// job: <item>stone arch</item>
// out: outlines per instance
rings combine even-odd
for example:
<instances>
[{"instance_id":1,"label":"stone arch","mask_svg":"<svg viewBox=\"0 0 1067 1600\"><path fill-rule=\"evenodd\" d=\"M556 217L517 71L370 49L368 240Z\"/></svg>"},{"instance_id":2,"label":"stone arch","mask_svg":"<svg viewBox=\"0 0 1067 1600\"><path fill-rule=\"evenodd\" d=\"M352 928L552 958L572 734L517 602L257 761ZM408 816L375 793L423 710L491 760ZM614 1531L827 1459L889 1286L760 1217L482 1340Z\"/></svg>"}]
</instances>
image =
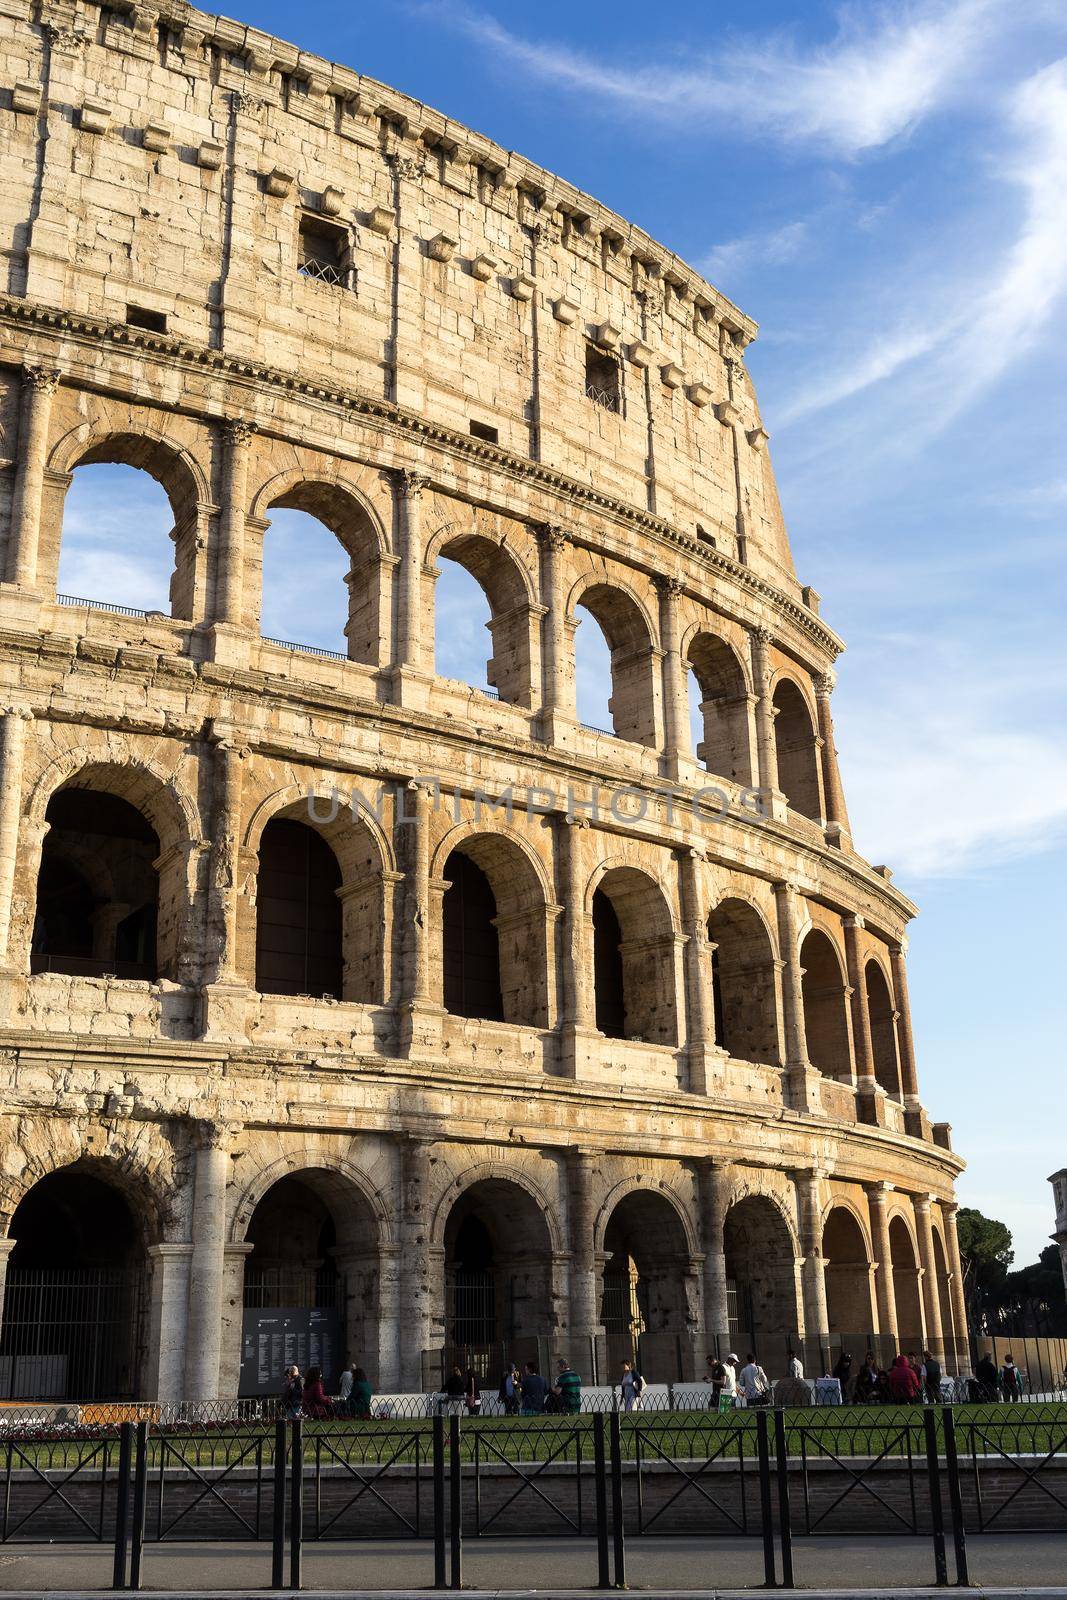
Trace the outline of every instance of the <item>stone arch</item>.
<instances>
[{"instance_id":1,"label":"stone arch","mask_svg":"<svg viewBox=\"0 0 1067 1600\"><path fill-rule=\"evenodd\" d=\"M616 858L602 862L588 883L586 908L592 924L595 1015L597 1029L610 1036L676 1046L679 1038L678 945L672 901L662 882L648 871Z\"/></svg>"},{"instance_id":2,"label":"stone arch","mask_svg":"<svg viewBox=\"0 0 1067 1600\"><path fill-rule=\"evenodd\" d=\"M492 654L486 665L486 682L496 689L502 701L529 708L534 705L533 645L535 592L533 582L524 562L504 537L494 538L482 531L458 530L450 524L432 537L425 561L434 571L439 560L453 561L463 568L481 588L491 612L488 627L492 642Z\"/></svg>"},{"instance_id":3,"label":"stone arch","mask_svg":"<svg viewBox=\"0 0 1067 1600\"><path fill-rule=\"evenodd\" d=\"M872 1297L871 1253L865 1225L855 1208L847 1201L835 1200L825 1216L822 1233L822 1254L825 1259L825 1274L828 1329L832 1340L840 1340L842 1349L865 1343L873 1332L875 1316Z\"/></svg>"},{"instance_id":4,"label":"stone arch","mask_svg":"<svg viewBox=\"0 0 1067 1600\"><path fill-rule=\"evenodd\" d=\"M430 1230L431 1244L440 1249L444 1244L444 1231L450 1209L463 1194L477 1185L491 1181L511 1184L524 1192L537 1208L543 1219L553 1254L563 1253L567 1248L566 1236L554 1202L546 1188L529 1173L500 1159L492 1159L473 1164L451 1175L433 1207Z\"/></svg>"},{"instance_id":5,"label":"stone arch","mask_svg":"<svg viewBox=\"0 0 1067 1600\"><path fill-rule=\"evenodd\" d=\"M435 851L432 876L445 885L440 911L439 990L447 1009L457 1014L540 1027L550 1026L552 927L553 910L545 868L527 842L512 832L480 830L476 824L460 824L446 835Z\"/></svg>"},{"instance_id":6,"label":"stone arch","mask_svg":"<svg viewBox=\"0 0 1067 1600\"><path fill-rule=\"evenodd\" d=\"M255 894L243 897L238 922L238 967L251 974L264 950L263 889L269 878L286 871L285 850L293 851L292 868L317 886L316 900L319 935L337 949L337 998L354 1003L381 1004L388 998L392 980L392 943L397 882L392 845L375 815L361 805L334 804L333 794L318 794L319 805L309 806L308 791L293 783L262 799L255 807L245 829L244 848L250 873L255 875ZM312 860L295 828L304 828L329 851L336 865L337 883L329 884L328 862ZM271 827L271 851L264 866L264 836ZM294 992L287 989L272 989L264 992ZM333 910L330 894L340 903ZM277 825L284 825L285 839Z\"/></svg>"},{"instance_id":7,"label":"stone arch","mask_svg":"<svg viewBox=\"0 0 1067 1600\"><path fill-rule=\"evenodd\" d=\"M699 707L703 725L703 740L697 745L696 756L711 773L747 786L753 779L752 727L748 674L732 644L702 625L696 625L683 642L683 661L699 687Z\"/></svg>"},{"instance_id":8,"label":"stone arch","mask_svg":"<svg viewBox=\"0 0 1067 1600\"><path fill-rule=\"evenodd\" d=\"M264 1166L255 1166L232 1206L228 1231L231 1244L240 1244L245 1240L248 1224L255 1208L273 1186L283 1178L313 1170L324 1175L327 1185L337 1178L338 1192L357 1193L373 1214L379 1240L384 1247L395 1244L394 1222L380 1190L365 1171L346 1158L323 1151L306 1148L301 1151L279 1156Z\"/></svg>"},{"instance_id":9,"label":"stone arch","mask_svg":"<svg viewBox=\"0 0 1067 1600\"><path fill-rule=\"evenodd\" d=\"M113 1140L104 1153L95 1155L87 1146L84 1139L87 1123L51 1118L34 1126L32 1139L6 1146L3 1158L4 1173L0 1183L0 1235L7 1237L15 1210L28 1193L45 1178L75 1165L90 1170L118 1189L136 1210L146 1245L162 1242L167 1236L173 1208L173 1174L170 1161L171 1149L154 1125L139 1126L135 1139L120 1149Z\"/></svg>"},{"instance_id":10,"label":"stone arch","mask_svg":"<svg viewBox=\"0 0 1067 1600\"><path fill-rule=\"evenodd\" d=\"M762 912L748 900L731 894L721 899L709 916L707 933L712 950L716 1043L736 1059L776 1066L781 1063L774 940Z\"/></svg>"},{"instance_id":11,"label":"stone arch","mask_svg":"<svg viewBox=\"0 0 1067 1600\"><path fill-rule=\"evenodd\" d=\"M266 515L273 509L300 511L313 518L333 535L348 557L350 565L344 580L348 590L347 618L344 629L349 659L372 665L383 664L383 643L389 639L387 576L389 568L388 540L378 514L357 488L343 479L309 469L293 469L280 473L261 486L252 499L252 516L265 541L270 526ZM259 568L257 619L262 615L263 565L261 540Z\"/></svg>"},{"instance_id":12,"label":"stone arch","mask_svg":"<svg viewBox=\"0 0 1067 1600\"><path fill-rule=\"evenodd\" d=\"M844 967L836 944L822 928L812 927L802 941L799 960L803 969L802 992L808 1055L811 1062L823 1075L843 1081L854 1081L848 1013L848 993Z\"/></svg>"},{"instance_id":13,"label":"stone arch","mask_svg":"<svg viewBox=\"0 0 1067 1600\"><path fill-rule=\"evenodd\" d=\"M865 964L863 976L866 992L875 1076L879 1085L895 1100L903 1100L896 1028L897 1014L893 1003L891 987L879 961L871 957Z\"/></svg>"},{"instance_id":14,"label":"stone arch","mask_svg":"<svg viewBox=\"0 0 1067 1600\"><path fill-rule=\"evenodd\" d=\"M742 1358L752 1349L772 1377L784 1370L787 1351L799 1347L801 1323L796 1266L799 1250L792 1220L775 1197L755 1190L736 1196L726 1212L724 1236L730 1340L733 1347Z\"/></svg>"},{"instance_id":15,"label":"stone arch","mask_svg":"<svg viewBox=\"0 0 1067 1600\"><path fill-rule=\"evenodd\" d=\"M98 751L84 746L70 749L57 756L37 776L25 802L24 817L29 826L38 827L44 822L48 804L55 792L77 779L81 786L90 786L88 780L97 772L121 775L122 789L114 790L146 815L159 835L164 848L202 841L203 835L198 805L175 773L151 757L133 752L128 742L110 739L106 751Z\"/></svg>"},{"instance_id":16,"label":"stone arch","mask_svg":"<svg viewBox=\"0 0 1067 1600\"><path fill-rule=\"evenodd\" d=\"M612 689L608 707L615 735L621 739L655 748L658 739L655 678L656 629L644 604L626 585L588 574L572 588L568 601L567 614L573 628L579 621L575 614L579 606L588 611L602 632L610 650Z\"/></svg>"},{"instance_id":17,"label":"stone arch","mask_svg":"<svg viewBox=\"0 0 1067 1600\"><path fill-rule=\"evenodd\" d=\"M81 466L109 464L127 466L147 473L165 492L174 518L170 536L174 544L173 569L168 592L172 616L192 618L196 586L197 536L203 508L212 502L209 477L191 452L169 434L146 423L125 418L120 422L86 421L71 429L55 443L49 456L45 495L42 507L39 578L44 588L53 590L57 587L65 498L74 472Z\"/></svg>"},{"instance_id":18,"label":"stone arch","mask_svg":"<svg viewBox=\"0 0 1067 1600\"><path fill-rule=\"evenodd\" d=\"M600 1319L605 1330L607 1369L611 1381L617 1381L622 1360L632 1360L646 1377L659 1381L693 1377L693 1353L696 1322L696 1296L691 1231L684 1210L668 1188L641 1184L618 1186L598 1215L595 1237L605 1258Z\"/></svg>"},{"instance_id":19,"label":"stone arch","mask_svg":"<svg viewBox=\"0 0 1067 1600\"><path fill-rule=\"evenodd\" d=\"M773 691L774 726L779 785L791 809L821 825L824 819L816 722L805 694L792 677L780 676Z\"/></svg>"},{"instance_id":20,"label":"stone arch","mask_svg":"<svg viewBox=\"0 0 1067 1600\"><path fill-rule=\"evenodd\" d=\"M682 1198L669 1183L655 1183L637 1175L621 1179L613 1185L599 1206L594 1223L594 1248L599 1254L604 1251L607 1225L614 1210L630 1195L644 1193L658 1195L670 1205L685 1236L687 1250L692 1254L699 1253L700 1245L694 1221Z\"/></svg>"},{"instance_id":21,"label":"stone arch","mask_svg":"<svg viewBox=\"0 0 1067 1600\"><path fill-rule=\"evenodd\" d=\"M903 1213L897 1212L889 1219L889 1236L898 1337L902 1351L920 1351L925 1337L918 1253L913 1230Z\"/></svg>"}]
</instances>

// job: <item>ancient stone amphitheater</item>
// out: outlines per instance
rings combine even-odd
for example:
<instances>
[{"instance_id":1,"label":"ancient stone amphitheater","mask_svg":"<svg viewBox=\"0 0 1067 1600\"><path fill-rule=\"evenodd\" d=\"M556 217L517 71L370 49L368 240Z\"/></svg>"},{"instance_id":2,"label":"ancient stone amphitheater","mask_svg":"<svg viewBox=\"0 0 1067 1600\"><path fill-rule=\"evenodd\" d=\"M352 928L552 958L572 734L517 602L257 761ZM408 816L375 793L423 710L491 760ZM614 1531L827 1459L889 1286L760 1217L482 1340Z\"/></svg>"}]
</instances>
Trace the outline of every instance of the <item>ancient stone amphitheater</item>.
<instances>
[{"instance_id":1,"label":"ancient stone amphitheater","mask_svg":"<svg viewBox=\"0 0 1067 1600\"><path fill-rule=\"evenodd\" d=\"M379 1390L431 1389L454 1354L481 1366L564 1354L602 1383L633 1350L650 1378L691 1379L712 1350L753 1344L773 1373L794 1346L820 1371L843 1341L951 1348L965 1328L948 1128L922 1109L908 1009L904 929L915 908L852 848L829 709L839 642L794 570L745 353L755 325L667 249L559 178L391 89L259 32L181 5L2 2L3 292L0 298L2 788L0 792L1 1260L7 1269L0 1394L15 1398L210 1397L273 1392L285 1358L362 1361ZM157 479L173 509L170 603L146 613L56 592L66 493L86 463L127 463ZM261 561L273 508L299 508L323 522L349 555L347 651L333 654L261 636ZM490 694L434 674L435 581L445 560L473 574L491 607ZM606 636L613 680L608 729L577 719L574 662L578 627ZM697 680L703 738L691 738L688 675Z\"/></svg>"}]
</instances>

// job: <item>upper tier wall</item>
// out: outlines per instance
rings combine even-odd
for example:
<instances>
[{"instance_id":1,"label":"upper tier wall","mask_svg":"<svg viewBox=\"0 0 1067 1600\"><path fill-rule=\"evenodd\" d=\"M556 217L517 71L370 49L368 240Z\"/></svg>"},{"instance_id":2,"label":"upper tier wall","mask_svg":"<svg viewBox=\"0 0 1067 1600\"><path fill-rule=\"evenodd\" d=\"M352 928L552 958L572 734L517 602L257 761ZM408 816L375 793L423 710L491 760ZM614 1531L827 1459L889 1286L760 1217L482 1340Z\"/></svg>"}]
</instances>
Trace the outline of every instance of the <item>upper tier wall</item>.
<instances>
[{"instance_id":1,"label":"upper tier wall","mask_svg":"<svg viewBox=\"0 0 1067 1600\"><path fill-rule=\"evenodd\" d=\"M65 311L117 320L154 314L179 338L388 399L466 434L472 423L498 431L500 444L707 540L800 600L756 400L742 357L755 326L690 269L638 230L552 175L389 89L238 24L172 4L119 11L74 1L13 20L0 105L0 150L11 179L0 220L11 291ZM325 225L341 283L301 276L301 230L309 218ZM588 351L604 352L616 363L617 411L587 396Z\"/></svg>"}]
</instances>

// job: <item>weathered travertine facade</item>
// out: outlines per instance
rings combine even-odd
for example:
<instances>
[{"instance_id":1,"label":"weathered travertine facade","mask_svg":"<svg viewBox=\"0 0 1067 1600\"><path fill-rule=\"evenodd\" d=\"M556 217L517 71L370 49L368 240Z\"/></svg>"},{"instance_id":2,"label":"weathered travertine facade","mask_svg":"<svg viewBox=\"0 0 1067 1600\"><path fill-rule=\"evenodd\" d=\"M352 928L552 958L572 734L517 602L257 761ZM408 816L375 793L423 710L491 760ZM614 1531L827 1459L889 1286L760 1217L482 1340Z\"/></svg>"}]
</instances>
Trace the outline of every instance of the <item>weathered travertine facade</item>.
<instances>
[{"instance_id":1,"label":"weathered travertine facade","mask_svg":"<svg viewBox=\"0 0 1067 1600\"><path fill-rule=\"evenodd\" d=\"M787 1338L877 1333L937 1346L964 1328L949 1135L920 1105L905 979L906 899L853 851L833 740L830 700L839 643L795 574L745 356L752 323L658 243L560 180L399 93L272 38L184 5L0 2L4 292L0 297L2 788L0 792L0 945L3 1012L0 1212L14 1275L42 1269L32 1195L49 1178L69 1218L106 1188L125 1197L130 1238L91 1265L134 1267L147 1286L134 1355L111 1386L145 1395L210 1397L237 1389L242 1305L300 1304L278 1284L287 1271L337 1271L351 1348L381 1388L423 1384L450 1344L565 1351L604 1370L636 1318L650 1375L691 1376L717 1340L757 1338L771 1366ZM163 485L174 511L171 612L129 616L56 601L64 495L79 464L112 461L141 466ZM259 636L261 548L274 506L310 510L351 553L348 660L298 651ZM336 917L336 980L309 994L270 991L260 876L269 829L285 874L305 844ZM434 563L448 556L476 575L492 605L492 698L434 676ZM613 649L613 735L576 721L573 661L578 606L597 619ZM704 694L705 740L691 748L685 676L691 666ZM332 970L309 910L303 926L305 975ZM284 1178L286 1202L268 1228L256 1209ZM241 1287L260 1255L259 1300ZM309 791L322 819L307 844ZM513 786L514 809L486 806Z\"/></svg>"}]
</instances>

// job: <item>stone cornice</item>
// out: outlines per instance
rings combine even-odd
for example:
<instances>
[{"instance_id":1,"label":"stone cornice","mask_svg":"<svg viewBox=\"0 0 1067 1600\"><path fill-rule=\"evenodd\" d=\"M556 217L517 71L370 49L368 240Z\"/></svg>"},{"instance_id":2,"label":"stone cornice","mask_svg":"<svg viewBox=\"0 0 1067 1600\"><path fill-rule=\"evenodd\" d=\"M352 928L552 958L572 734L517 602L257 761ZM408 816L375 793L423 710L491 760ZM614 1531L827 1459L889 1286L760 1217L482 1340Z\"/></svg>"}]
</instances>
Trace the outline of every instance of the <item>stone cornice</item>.
<instances>
[{"instance_id":1,"label":"stone cornice","mask_svg":"<svg viewBox=\"0 0 1067 1600\"><path fill-rule=\"evenodd\" d=\"M215 373L229 384L241 383L278 390L370 418L401 437L435 445L457 456L492 465L501 473L537 485L565 502L594 509L629 527L639 528L770 604L796 625L831 662L844 650L843 641L816 616L769 581L723 553L673 527L669 522L545 465L468 436L379 397L235 356L185 340L49 307L7 295L0 295L0 326L26 327L87 344L106 343L191 368ZM273 431L265 419L261 431ZM99 376L91 386L100 386Z\"/></svg>"}]
</instances>

